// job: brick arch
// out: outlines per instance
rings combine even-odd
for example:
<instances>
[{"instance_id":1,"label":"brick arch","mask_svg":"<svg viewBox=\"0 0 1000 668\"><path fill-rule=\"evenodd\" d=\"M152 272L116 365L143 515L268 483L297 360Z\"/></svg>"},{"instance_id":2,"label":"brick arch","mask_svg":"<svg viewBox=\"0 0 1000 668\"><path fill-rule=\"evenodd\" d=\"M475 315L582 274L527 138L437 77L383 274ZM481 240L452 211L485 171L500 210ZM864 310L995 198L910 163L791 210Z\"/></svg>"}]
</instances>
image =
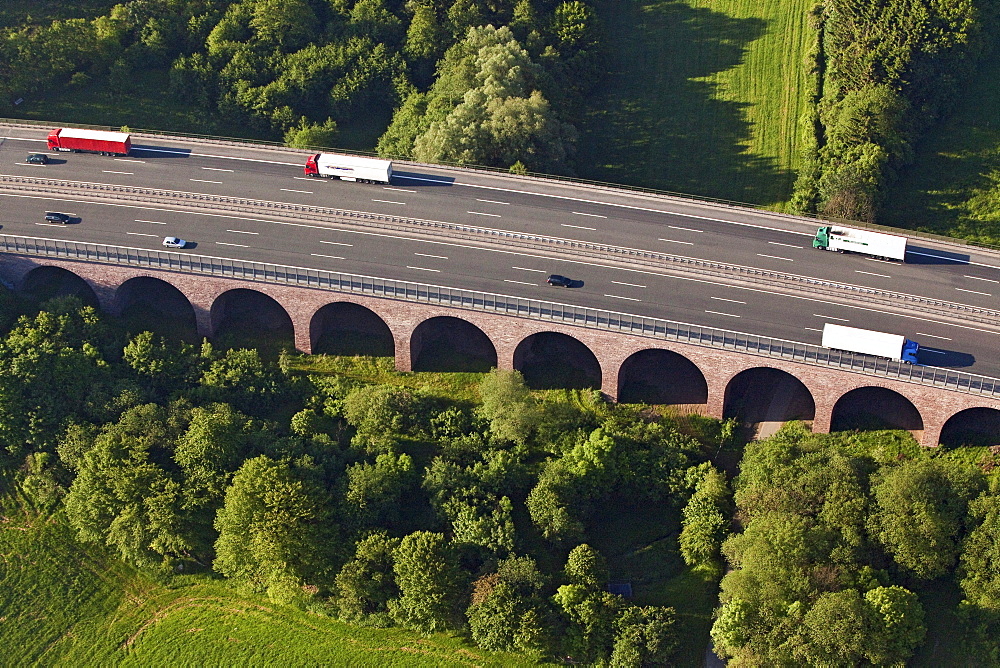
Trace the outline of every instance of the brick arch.
<instances>
[{"instance_id":1,"label":"brick arch","mask_svg":"<svg viewBox=\"0 0 1000 668\"><path fill-rule=\"evenodd\" d=\"M40 298L45 299L60 296L76 295L85 305L96 307L107 312L107 303L101 297L87 278L72 269L54 264L45 264L34 268L24 274L16 284L16 291L21 294L34 294ZM41 286L35 283L46 283L46 289L41 292L37 291Z\"/></svg>"},{"instance_id":2,"label":"brick arch","mask_svg":"<svg viewBox=\"0 0 1000 668\"><path fill-rule=\"evenodd\" d=\"M961 410L950 416L942 426L940 439L941 445L952 446L968 445L977 446L991 446L1000 445L1000 408L992 407L974 407Z\"/></svg>"},{"instance_id":3,"label":"brick arch","mask_svg":"<svg viewBox=\"0 0 1000 668\"><path fill-rule=\"evenodd\" d=\"M796 419L810 421L815 417L816 409L815 393L801 380L788 370L767 364L757 364L743 369L731 376L724 386L722 417L738 417L748 422L755 423L769 422L780 423Z\"/></svg>"},{"instance_id":4,"label":"brick arch","mask_svg":"<svg viewBox=\"0 0 1000 668\"><path fill-rule=\"evenodd\" d=\"M497 366L497 350L490 338L483 330L471 322L457 315L440 315L425 319L416 326L410 336L410 360L415 370L454 372L464 371L485 372Z\"/></svg>"},{"instance_id":5,"label":"brick arch","mask_svg":"<svg viewBox=\"0 0 1000 668\"><path fill-rule=\"evenodd\" d=\"M111 311L116 316L123 317L131 332L146 329L178 336L183 339L197 341L197 321L194 307L183 291L163 276L155 275L137 275L125 280L117 286Z\"/></svg>"},{"instance_id":6,"label":"brick arch","mask_svg":"<svg viewBox=\"0 0 1000 668\"><path fill-rule=\"evenodd\" d=\"M602 387L602 369L599 359L586 343L573 334L548 329L526 336L515 348L513 359L513 367L524 374L526 383L533 387L567 387L583 389L589 387L597 389Z\"/></svg>"},{"instance_id":7,"label":"brick arch","mask_svg":"<svg viewBox=\"0 0 1000 668\"><path fill-rule=\"evenodd\" d=\"M367 306L346 299L327 303L316 310L309 321L310 352L328 352L335 355L354 355L395 356L395 337L385 318Z\"/></svg>"},{"instance_id":8,"label":"brick arch","mask_svg":"<svg viewBox=\"0 0 1000 668\"><path fill-rule=\"evenodd\" d=\"M616 394L618 400L640 403L698 406L708 404L708 382L696 363L682 354L664 348L648 347L633 353L623 360L618 368Z\"/></svg>"},{"instance_id":9,"label":"brick arch","mask_svg":"<svg viewBox=\"0 0 1000 668\"><path fill-rule=\"evenodd\" d=\"M925 421L918 404L903 391L878 384L861 384L841 394L834 403L830 420L830 430L861 429L904 429L915 433L915 436L922 436Z\"/></svg>"}]
</instances>

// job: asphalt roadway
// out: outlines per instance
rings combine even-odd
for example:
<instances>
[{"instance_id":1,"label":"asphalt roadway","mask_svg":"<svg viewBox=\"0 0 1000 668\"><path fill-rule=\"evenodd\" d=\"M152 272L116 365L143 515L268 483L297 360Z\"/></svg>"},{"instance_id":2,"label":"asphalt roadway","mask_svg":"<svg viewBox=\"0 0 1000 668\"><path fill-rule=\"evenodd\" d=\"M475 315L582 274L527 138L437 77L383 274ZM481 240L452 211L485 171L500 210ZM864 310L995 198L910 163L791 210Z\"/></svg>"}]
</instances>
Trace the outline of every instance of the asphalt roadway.
<instances>
[{"instance_id":1,"label":"asphalt roadway","mask_svg":"<svg viewBox=\"0 0 1000 668\"><path fill-rule=\"evenodd\" d=\"M321 206L452 222L648 250L747 266L995 309L1000 295L1000 254L913 239L905 264L819 251L810 247L817 223L792 217L601 188L454 169L398 164L390 186L304 177L306 152L219 143L135 138L128 158L52 152L48 166L25 163L28 152L45 152L46 129L4 127L0 129L0 173L155 188ZM16 194L0 190L0 233L162 250L163 236L178 236L194 243L184 252L347 272L561 302L819 344L823 324L828 322L902 334L921 343L920 363L1000 377L999 333L988 328L921 313L887 312L871 304L832 302L821 293L790 296L760 285L735 287L710 280L683 278L648 269L604 265L600 261L558 260L528 251L502 250L463 240L402 238L389 232L335 229L307 218L297 222L179 210L165 206L109 204L91 198ZM42 222L45 210L74 214L74 225L53 225ZM560 289L544 284L550 272L571 276L579 287Z\"/></svg>"}]
</instances>

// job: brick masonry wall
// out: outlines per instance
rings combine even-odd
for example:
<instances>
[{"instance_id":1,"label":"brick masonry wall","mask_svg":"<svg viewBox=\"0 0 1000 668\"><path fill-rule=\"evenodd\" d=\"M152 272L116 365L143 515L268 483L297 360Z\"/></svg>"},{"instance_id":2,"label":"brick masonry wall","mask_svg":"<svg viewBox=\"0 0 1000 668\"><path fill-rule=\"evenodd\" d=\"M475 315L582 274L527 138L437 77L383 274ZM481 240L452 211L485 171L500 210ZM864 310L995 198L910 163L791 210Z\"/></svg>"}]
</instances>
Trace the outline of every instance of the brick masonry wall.
<instances>
[{"instance_id":1,"label":"brick masonry wall","mask_svg":"<svg viewBox=\"0 0 1000 668\"><path fill-rule=\"evenodd\" d=\"M409 372L415 348L411 350L411 335L420 323L437 316L457 317L481 329L495 345L499 369L513 369L515 348L528 337L539 332L559 332L576 338L594 352L601 366L601 390L614 400L619 392L619 369L629 356L647 349L670 350L687 358L700 369L708 384L707 414L722 418L727 386L738 373L750 369L768 367L787 372L803 383L815 401L814 432L828 433L838 400L853 389L878 386L897 393L914 404L923 421L921 440L924 445L937 445L943 428L948 419L965 409L983 407L1000 410L998 401L917 384L797 363L790 361L606 331L427 304L399 301L368 296L222 278L151 270L144 268L8 255L0 258L0 279L19 290L29 272L41 266L61 267L79 276L93 288L103 310L116 315L124 305L118 302L118 287L131 278L149 277L161 280L179 289L193 305L200 336L212 337L215 329L211 308L221 294L234 289L251 289L273 298L286 310L293 324L296 348L311 353L311 331L314 314L325 305L334 302L350 302L369 309L385 321L394 338L396 369Z\"/></svg>"}]
</instances>

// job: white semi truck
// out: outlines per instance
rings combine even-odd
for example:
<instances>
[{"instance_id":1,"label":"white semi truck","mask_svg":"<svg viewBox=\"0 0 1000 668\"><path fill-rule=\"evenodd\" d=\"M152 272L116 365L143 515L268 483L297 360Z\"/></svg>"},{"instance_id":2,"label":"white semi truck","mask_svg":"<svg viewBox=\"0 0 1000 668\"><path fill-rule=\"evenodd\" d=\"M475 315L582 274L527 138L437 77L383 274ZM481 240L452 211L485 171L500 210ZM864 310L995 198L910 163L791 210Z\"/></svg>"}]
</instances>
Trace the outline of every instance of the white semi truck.
<instances>
[{"instance_id":1,"label":"white semi truck","mask_svg":"<svg viewBox=\"0 0 1000 668\"><path fill-rule=\"evenodd\" d=\"M822 250L857 253L884 259L905 262L905 258L907 239L901 236L866 230L829 225L818 229L813 241L813 247Z\"/></svg>"},{"instance_id":2,"label":"white semi truck","mask_svg":"<svg viewBox=\"0 0 1000 668\"><path fill-rule=\"evenodd\" d=\"M907 363L916 363L919 344L900 335L880 332L833 324L824 324L822 335L822 346L831 349L871 355L887 358Z\"/></svg>"},{"instance_id":3,"label":"white semi truck","mask_svg":"<svg viewBox=\"0 0 1000 668\"><path fill-rule=\"evenodd\" d=\"M332 178L338 178L345 181L355 181L386 184L390 183L392 172L392 162L388 160L328 153L321 153L310 156L307 160L304 170L305 175Z\"/></svg>"}]
</instances>

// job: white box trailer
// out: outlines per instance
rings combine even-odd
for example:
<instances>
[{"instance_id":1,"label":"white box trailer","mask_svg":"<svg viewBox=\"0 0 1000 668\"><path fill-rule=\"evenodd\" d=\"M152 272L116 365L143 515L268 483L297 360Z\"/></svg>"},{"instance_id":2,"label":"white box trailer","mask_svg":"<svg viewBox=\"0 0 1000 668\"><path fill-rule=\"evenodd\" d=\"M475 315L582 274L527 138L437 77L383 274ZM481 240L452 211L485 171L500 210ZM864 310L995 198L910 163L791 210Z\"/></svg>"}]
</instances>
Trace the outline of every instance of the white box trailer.
<instances>
[{"instance_id":1,"label":"white box trailer","mask_svg":"<svg viewBox=\"0 0 1000 668\"><path fill-rule=\"evenodd\" d=\"M918 343L907 339L904 336L833 324L824 324L822 335L822 346L831 349L878 356L908 363L917 363Z\"/></svg>"},{"instance_id":2,"label":"white box trailer","mask_svg":"<svg viewBox=\"0 0 1000 668\"><path fill-rule=\"evenodd\" d=\"M831 225L822 227L818 229L813 241L813 248L832 251L857 253L890 260L905 261L907 238L901 236L866 230Z\"/></svg>"},{"instance_id":3,"label":"white box trailer","mask_svg":"<svg viewBox=\"0 0 1000 668\"><path fill-rule=\"evenodd\" d=\"M316 176L330 178L337 178L347 181L356 181L389 184L392 174L392 162L388 160L356 156L351 156L328 153L321 153L310 156L307 160L304 171L306 176Z\"/></svg>"}]
</instances>

